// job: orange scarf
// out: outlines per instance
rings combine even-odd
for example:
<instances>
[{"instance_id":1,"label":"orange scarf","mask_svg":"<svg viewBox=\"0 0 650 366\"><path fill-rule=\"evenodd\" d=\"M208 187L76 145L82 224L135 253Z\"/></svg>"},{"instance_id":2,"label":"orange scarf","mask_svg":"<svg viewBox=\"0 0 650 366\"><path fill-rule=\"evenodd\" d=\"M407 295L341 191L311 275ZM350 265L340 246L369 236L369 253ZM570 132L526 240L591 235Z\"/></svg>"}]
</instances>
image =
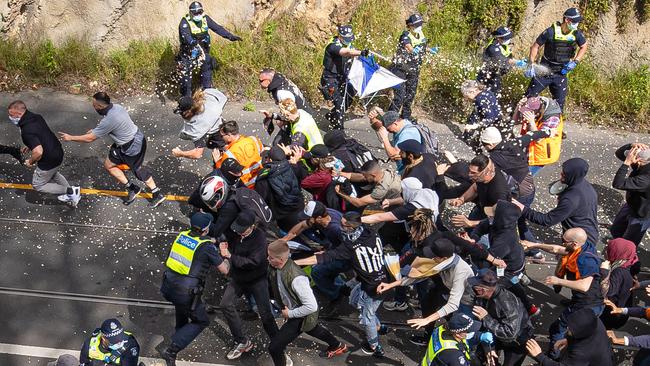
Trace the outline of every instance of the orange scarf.
<instances>
[{"instance_id":1,"label":"orange scarf","mask_svg":"<svg viewBox=\"0 0 650 366\"><path fill-rule=\"evenodd\" d=\"M576 280L579 280L581 276L578 267L577 260L581 252L582 248L581 246L569 254L562 257L561 262L556 270L556 276L563 279L567 271L569 271L576 274Z\"/></svg>"}]
</instances>

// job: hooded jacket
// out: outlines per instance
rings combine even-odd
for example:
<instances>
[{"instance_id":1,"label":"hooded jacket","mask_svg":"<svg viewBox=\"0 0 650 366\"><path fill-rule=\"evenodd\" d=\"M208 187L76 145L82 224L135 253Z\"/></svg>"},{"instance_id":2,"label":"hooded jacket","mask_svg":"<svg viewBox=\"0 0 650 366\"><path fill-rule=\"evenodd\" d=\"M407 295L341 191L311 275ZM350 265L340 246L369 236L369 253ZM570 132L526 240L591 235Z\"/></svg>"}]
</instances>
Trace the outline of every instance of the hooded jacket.
<instances>
[{"instance_id":1,"label":"hooded jacket","mask_svg":"<svg viewBox=\"0 0 650 366\"><path fill-rule=\"evenodd\" d=\"M496 206L494 219L491 225L488 219L482 220L478 227L472 234L472 238L477 240L483 235L487 233L489 238L490 246L488 252L495 257L503 259L507 263L506 271L512 274L517 274L524 268L524 252L523 248L519 243L519 236L517 232L517 222L521 213L519 209L515 204L503 200L499 200Z\"/></svg>"},{"instance_id":2,"label":"hooded jacket","mask_svg":"<svg viewBox=\"0 0 650 366\"><path fill-rule=\"evenodd\" d=\"M584 229L588 236L588 241L592 243L597 243L599 239L597 212L598 197L596 192L592 186L585 178L589 168L588 162L580 158L573 158L564 162L562 166L562 171L564 175L563 182L569 186L563 192L558 195L558 202L556 207L547 213L543 213L524 207L522 214L529 222L548 227L560 223L564 231L571 228L580 228Z\"/></svg>"},{"instance_id":3,"label":"hooded jacket","mask_svg":"<svg viewBox=\"0 0 650 366\"><path fill-rule=\"evenodd\" d=\"M273 161L265 163L263 169L258 175L258 180L267 180L271 188L275 201L280 205L292 208L298 207L303 200L302 192L298 181L288 161L285 160L281 161Z\"/></svg>"},{"instance_id":4,"label":"hooded jacket","mask_svg":"<svg viewBox=\"0 0 650 366\"><path fill-rule=\"evenodd\" d=\"M511 140L503 141L496 145L495 148L489 151L489 157L499 169L516 179L520 184L529 173L528 162L528 147L532 141L544 138L549 137L548 131L535 131Z\"/></svg>"},{"instance_id":5,"label":"hooded jacket","mask_svg":"<svg viewBox=\"0 0 650 366\"><path fill-rule=\"evenodd\" d=\"M613 366L612 355L612 348L604 326L600 320L595 315L591 309L584 308L570 314L567 320L568 326L568 331L567 336L568 344L566 352L559 362L549 359L543 352L535 358L543 366L558 366L562 365L571 366Z\"/></svg>"},{"instance_id":6,"label":"hooded jacket","mask_svg":"<svg viewBox=\"0 0 650 366\"><path fill-rule=\"evenodd\" d=\"M613 188L626 191L626 202L629 206L631 210L631 216L643 219L650 219L650 163L639 167L632 167L632 171L628 174L630 167L623 163L616 173L612 184ZM616 150L616 155L620 160L624 161L626 157L624 153L632 148L631 144L627 144Z\"/></svg>"},{"instance_id":7,"label":"hooded jacket","mask_svg":"<svg viewBox=\"0 0 650 366\"><path fill-rule=\"evenodd\" d=\"M267 90L274 100L276 104L280 102L282 98L282 91L292 94L297 107L299 109L305 110L307 106L305 99L302 93L295 83L294 83L281 73L276 72L273 78L269 84Z\"/></svg>"},{"instance_id":8,"label":"hooded jacket","mask_svg":"<svg viewBox=\"0 0 650 366\"><path fill-rule=\"evenodd\" d=\"M438 215L438 206L439 200L437 194L429 188L423 188L422 183L416 178L411 177L401 180L402 194L405 203L409 203L418 208L427 208L433 210L436 216Z\"/></svg>"}]
</instances>

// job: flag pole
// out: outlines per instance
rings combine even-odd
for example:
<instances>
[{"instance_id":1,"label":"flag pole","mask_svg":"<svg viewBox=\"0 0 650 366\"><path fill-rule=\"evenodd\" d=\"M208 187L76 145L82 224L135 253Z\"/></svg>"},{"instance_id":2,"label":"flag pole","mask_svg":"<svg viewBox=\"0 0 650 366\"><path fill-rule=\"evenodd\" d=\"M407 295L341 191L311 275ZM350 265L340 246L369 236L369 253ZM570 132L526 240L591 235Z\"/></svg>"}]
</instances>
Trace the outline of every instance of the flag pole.
<instances>
[{"instance_id":1,"label":"flag pole","mask_svg":"<svg viewBox=\"0 0 650 366\"><path fill-rule=\"evenodd\" d=\"M391 62L392 61L388 58L374 51L370 50L369 53L377 57L382 60L389 62Z\"/></svg>"}]
</instances>

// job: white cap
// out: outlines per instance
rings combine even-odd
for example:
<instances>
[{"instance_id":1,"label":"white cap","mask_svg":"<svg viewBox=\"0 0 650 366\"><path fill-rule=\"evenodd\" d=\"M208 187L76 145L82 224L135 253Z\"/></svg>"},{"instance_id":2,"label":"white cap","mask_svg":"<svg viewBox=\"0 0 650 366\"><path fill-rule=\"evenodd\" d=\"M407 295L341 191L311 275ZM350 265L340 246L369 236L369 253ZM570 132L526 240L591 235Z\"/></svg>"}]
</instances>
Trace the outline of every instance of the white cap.
<instances>
[{"instance_id":1,"label":"white cap","mask_svg":"<svg viewBox=\"0 0 650 366\"><path fill-rule=\"evenodd\" d=\"M482 143L491 144L498 144L502 141L502 137L500 131L495 127L488 127L484 130L483 130L480 136L480 140Z\"/></svg>"}]
</instances>

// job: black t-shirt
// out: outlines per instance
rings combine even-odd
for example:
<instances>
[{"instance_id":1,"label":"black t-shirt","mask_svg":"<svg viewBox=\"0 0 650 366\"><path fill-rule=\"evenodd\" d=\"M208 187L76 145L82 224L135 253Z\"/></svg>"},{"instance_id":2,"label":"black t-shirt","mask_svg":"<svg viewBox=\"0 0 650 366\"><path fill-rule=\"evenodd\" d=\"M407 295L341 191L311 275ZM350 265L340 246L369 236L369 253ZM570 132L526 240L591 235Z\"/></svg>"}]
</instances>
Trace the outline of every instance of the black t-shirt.
<instances>
[{"instance_id":1,"label":"black t-shirt","mask_svg":"<svg viewBox=\"0 0 650 366\"><path fill-rule=\"evenodd\" d=\"M504 200L509 201L511 198L511 193L503 174L499 168L495 167L495 172L494 177L489 183L477 183L477 203L481 210L485 207L492 206L496 204L498 200Z\"/></svg>"},{"instance_id":2,"label":"black t-shirt","mask_svg":"<svg viewBox=\"0 0 650 366\"><path fill-rule=\"evenodd\" d=\"M324 67L323 74L323 78L340 78L344 77L347 73L347 63L350 58L341 56L340 52L343 46L338 40L334 40L327 46L325 50L325 54L323 62Z\"/></svg>"},{"instance_id":3,"label":"black t-shirt","mask_svg":"<svg viewBox=\"0 0 650 366\"><path fill-rule=\"evenodd\" d=\"M375 232L365 226L363 231L356 241L351 241L344 237L343 243L336 248L316 256L319 263L329 262L335 260L350 260L358 279L361 283L361 288L370 296L376 298L381 296L376 293L376 289L379 284L387 281L387 274L384 265L383 246L382 242Z\"/></svg>"},{"instance_id":4,"label":"black t-shirt","mask_svg":"<svg viewBox=\"0 0 650 366\"><path fill-rule=\"evenodd\" d=\"M420 163L410 168L405 168L402 178L403 179L410 177L417 178L422 184L424 189L425 188L433 189L435 182L437 173L435 165L436 161L435 157L431 154L426 153L422 155L423 159Z\"/></svg>"},{"instance_id":5,"label":"black t-shirt","mask_svg":"<svg viewBox=\"0 0 650 366\"><path fill-rule=\"evenodd\" d=\"M417 208L417 207L410 203L406 203L406 204L400 206L390 211L397 219L398 220L407 220L409 216L410 216L414 213Z\"/></svg>"},{"instance_id":6,"label":"black t-shirt","mask_svg":"<svg viewBox=\"0 0 650 366\"><path fill-rule=\"evenodd\" d=\"M40 145L43 149L43 155L37 163L38 168L46 171L58 167L62 163L64 153L60 141L50 129L41 115L26 111L20 120L18 125L21 130L21 137L24 144L31 150Z\"/></svg>"}]
</instances>

